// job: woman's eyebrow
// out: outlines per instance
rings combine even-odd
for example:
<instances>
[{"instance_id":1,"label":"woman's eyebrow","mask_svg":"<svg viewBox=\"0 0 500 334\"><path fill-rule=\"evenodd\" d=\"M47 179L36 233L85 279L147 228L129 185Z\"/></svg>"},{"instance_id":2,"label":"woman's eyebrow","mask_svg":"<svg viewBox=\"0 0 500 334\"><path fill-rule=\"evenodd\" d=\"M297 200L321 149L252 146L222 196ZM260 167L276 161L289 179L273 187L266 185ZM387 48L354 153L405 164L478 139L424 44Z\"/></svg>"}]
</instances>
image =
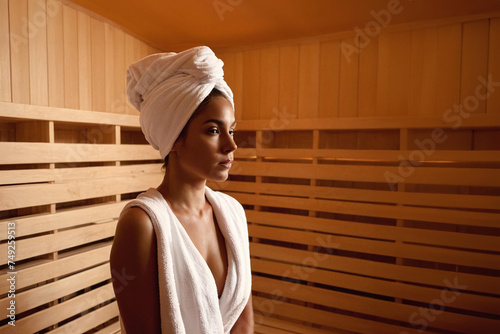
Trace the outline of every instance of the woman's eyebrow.
<instances>
[{"instance_id":1,"label":"woman's eyebrow","mask_svg":"<svg viewBox=\"0 0 500 334\"><path fill-rule=\"evenodd\" d=\"M202 124L210 123L211 122L215 123L220 126L226 125L225 124L225 122L219 119L210 119L206 121ZM235 127L236 125L236 119L231 125L231 127Z\"/></svg>"}]
</instances>

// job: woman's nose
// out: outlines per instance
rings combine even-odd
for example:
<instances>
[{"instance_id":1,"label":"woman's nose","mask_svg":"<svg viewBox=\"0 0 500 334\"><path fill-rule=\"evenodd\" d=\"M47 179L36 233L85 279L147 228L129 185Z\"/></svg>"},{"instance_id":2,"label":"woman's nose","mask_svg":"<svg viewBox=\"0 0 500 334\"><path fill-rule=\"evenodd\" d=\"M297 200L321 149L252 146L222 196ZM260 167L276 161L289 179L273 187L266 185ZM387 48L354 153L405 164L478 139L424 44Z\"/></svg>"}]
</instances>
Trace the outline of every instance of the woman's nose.
<instances>
[{"instance_id":1,"label":"woman's nose","mask_svg":"<svg viewBox=\"0 0 500 334\"><path fill-rule=\"evenodd\" d=\"M230 153L236 150L237 149L237 145L232 135L228 133L227 135L226 133L226 141L224 144L223 149L224 153Z\"/></svg>"}]
</instances>

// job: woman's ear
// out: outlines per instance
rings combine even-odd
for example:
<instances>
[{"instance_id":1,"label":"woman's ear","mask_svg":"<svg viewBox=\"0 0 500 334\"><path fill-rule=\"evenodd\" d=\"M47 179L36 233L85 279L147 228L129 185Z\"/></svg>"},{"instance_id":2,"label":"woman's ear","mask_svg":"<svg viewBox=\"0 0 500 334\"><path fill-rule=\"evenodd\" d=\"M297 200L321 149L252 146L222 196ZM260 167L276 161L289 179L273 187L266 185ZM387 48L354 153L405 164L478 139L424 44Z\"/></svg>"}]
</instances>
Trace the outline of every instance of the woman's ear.
<instances>
[{"instance_id":1,"label":"woman's ear","mask_svg":"<svg viewBox=\"0 0 500 334\"><path fill-rule=\"evenodd\" d=\"M179 136L174 143L171 150L169 151L174 152L176 152L178 149L181 144L182 146L183 141L183 137L181 136Z\"/></svg>"}]
</instances>

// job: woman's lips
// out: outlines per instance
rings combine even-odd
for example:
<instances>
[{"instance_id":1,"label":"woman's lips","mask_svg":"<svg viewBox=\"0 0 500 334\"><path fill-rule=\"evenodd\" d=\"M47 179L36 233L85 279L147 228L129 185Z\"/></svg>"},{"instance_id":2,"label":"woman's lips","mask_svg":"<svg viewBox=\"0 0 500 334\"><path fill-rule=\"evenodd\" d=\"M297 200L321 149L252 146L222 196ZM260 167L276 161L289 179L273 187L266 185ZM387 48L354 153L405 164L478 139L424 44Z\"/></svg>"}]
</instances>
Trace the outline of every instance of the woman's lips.
<instances>
[{"instance_id":1,"label":"woman's lips","mask_svg":"<svg viewBox=\"0 0 500 334\"><path fill-rule=\"evenodd\" d=\"M232 165L232 160L224 160L226 161L222 161L218 164L221 166L225 168L230 169Z\"/></svg>"}]
</instances>

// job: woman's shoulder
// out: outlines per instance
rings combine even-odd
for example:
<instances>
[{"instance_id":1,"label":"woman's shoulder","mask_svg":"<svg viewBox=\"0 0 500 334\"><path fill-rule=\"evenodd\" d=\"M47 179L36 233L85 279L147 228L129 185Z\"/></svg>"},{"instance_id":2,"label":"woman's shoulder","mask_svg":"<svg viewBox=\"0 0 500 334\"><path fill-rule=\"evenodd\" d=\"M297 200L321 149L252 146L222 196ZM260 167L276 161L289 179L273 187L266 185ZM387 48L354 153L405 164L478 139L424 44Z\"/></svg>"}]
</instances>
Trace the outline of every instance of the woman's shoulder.
<instances>
[{"instance_id":1,"label":"woman's shoulder","mask_svg":"<svg viewBox=\"0 0 500 334\"><path fill-rule=\"evenodd\" d=\"M116 229L115 238L124 238L128 240L135 240L139 243L143 241L144 238L149 240L154 233L154 228L152 224L151 220L149 216L145 211L138 207L129 207L124 209L118 221L117 227Z\"/></svg>"}]
</instances>

